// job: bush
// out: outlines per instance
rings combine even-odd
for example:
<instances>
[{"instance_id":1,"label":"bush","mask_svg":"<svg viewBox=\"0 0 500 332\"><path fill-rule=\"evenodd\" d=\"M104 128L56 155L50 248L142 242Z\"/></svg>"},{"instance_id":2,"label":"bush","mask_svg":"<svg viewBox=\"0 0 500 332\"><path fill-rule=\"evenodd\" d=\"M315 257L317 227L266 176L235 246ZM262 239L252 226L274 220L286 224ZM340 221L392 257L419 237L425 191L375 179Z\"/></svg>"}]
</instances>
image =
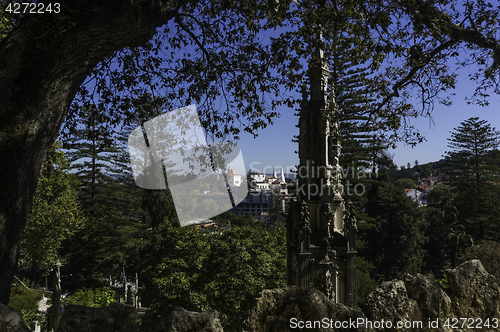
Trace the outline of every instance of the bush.
<instances>
[{"instance_id":1,"label":"bush","mask_svg":"<svg viewBox=\"0 0 500 332\"><path fill-rule=\"evenodd\" d=\"M43 297L43 293L35 290L27 289L21 285L16 285L11 288L11 294L10 299L8 305L9 307L17 310L21 313L24 320L27 326L30 326L30 322L34 320L41 320L42 318L41 314L38 310L38 303Z\"/></svg>"},{"instance_id":2,"label":"bush","mask_svg":"<svg viewBox=\"0 0 500 332\"><path fill-rule=\"evenodd\" d=\"M112 303L117 302L115 298L115 292L107 287L103 287L96 289L85 289L85 288L78 290L72 295L68 297L63 301L63 305L73 304L77 305L81 305L89 307L103 307L107 306Z\"/></svg>"},{"instance_id":3,"label":"bush","mask_svg":"<svg viewBox=\"0 0 500 332\"><path fill-rule=\"evenodd\" d=\"M21 285L16 285L11 288L11 294L8 306L17 310L21 312L23 310L38 310L38 303L43 297L43 293L33 290L27 289Z\"/></svg>"}]
</instances>

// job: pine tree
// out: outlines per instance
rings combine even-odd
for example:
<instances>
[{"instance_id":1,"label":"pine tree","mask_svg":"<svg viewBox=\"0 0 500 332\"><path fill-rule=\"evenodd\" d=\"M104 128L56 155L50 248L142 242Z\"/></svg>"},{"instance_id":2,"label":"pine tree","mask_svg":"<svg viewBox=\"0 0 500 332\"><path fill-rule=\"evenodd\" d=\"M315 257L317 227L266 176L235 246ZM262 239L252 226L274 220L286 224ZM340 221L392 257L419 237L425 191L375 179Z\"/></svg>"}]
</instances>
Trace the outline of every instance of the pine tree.
<instances>
[{"instance_id":1,"label":"pine tree","mask_svg":"<svg viewBox=\"0 0 500 332\"><path fill-rule=\"evenodd\" d=\"M345 167L365 168L370 169L374 167L374 161L378 153L386 148L377 133L380 129L366 114L370 104L375 101L369 96L373 93L368 85L368 80L369 70L354 63L349 50L343 50L339 49L331 62L332 81L335 89L337 104L339 105L341 138L342 147L341 164ZM344 55L349 53L349 58ZM339 48L342 46L340 42Z\"/></svg>"},{"instance_id":2,"label":"pine tree","mask_svg":"<svg viewBox=\"0 0 500 332\"><path fill-rule=\"evenodd\" d=\"M79 111L78 125L76 131L71 131L65 130L63 134L63 147L73 170L82 183L79 194L80 200L86 212L92 215L97 215L104 211L99 211L98 202L100 198L104 196L102 191L106 184L113 181L113 177L119 177L116 171L113 167L113 157L118 151L114 142L113 133L113 129L103 116L101 111L92 105L85 107L81 107Z\"/></svg>"},{"instance_id":3,"label":"pine tree","mask_svg":"<svg viewBox=\"0 0 500 332\"><path fill-rule=\"evenodd\" d=\"M337 104L339 108L340 136L342 146L340 164L344 168L343 179L346 199L354 203L358 211L358 216L365 218L362 207L366 202L366 189L376 176L376 172L385 162L385 150L387 146L379 135L381 129L380 124L369 117L366 112L374 102L372 88L369 83L370 69L365 63L371 58L362 45L368 41L355 43L345 31L349 30L349 23L344 26L340 26L336 36L331 38L330 80L335 91Z\"/></svg>"},{"instance_id":4,"label":"pine tree","mask_svg":"<svg viewBox=\"0 0 500 332\"><path fill-rule=\"evenodd\" d=\"M144 249L149 242L145 239L146 225L140 222L139 198L130 182L130 166L122 159L123 150L117 143L115 129L102 115L95 106L84 107L79 108L79 115L74 131L65 130L64 135L68 158L71 163L71 167L81 183L78 195L87 220L85 227L77 233L74 240L65 243L63 250L68 262L65 270L74 275L73 282L88 286L93 286L92 282L98 277L117 275L125 266L129 272L138 271L138 265L140 261L139 251Z\"/></svg>"},{"instance_id":5,"label":"pine tree","mask_svg":"<svg viewBox=\"0 0 500 332\"><path fill-rule=\"evenodd\" d=\"M481 120L477 117L472 117L460 124L451 134L451 138L448 139L448 148L453 149L446 152L446 160L453 166L453 170L461 172L464 177L470 178L472 173L473 179L478 183L485 179L490 179L493 175L490 171L492 166L489 162L488 158L490 152L497 149L500 138L500 132L498 132L485 120Z\"/></svg>"},{"instance_id":6,"label":"pine tree","mask_svg":"<svg viewBox=\"0 0 500 332\"><path fill-rule=\"evenodd\" d=\"M486 239L486 235L490 236L491 231L499 224L498 209L500 202L500 198L498 190L494 184L498 173L496 163L492 160L499 142L500 134L485 120L480 120L476 116L463 121L452 133L448 141L448 146L451 150L446 152L445 158L448 164L449 183L454 194L455 205L458 210L458 221L465 228L465 232L473 237L476 242Z\"/></svg>"},{"instance_id":7,"label":"pine tree","mask_svg":"<svg viewBox=\"0 0 500 332\"><path fill-rule=\"evenodd\" d=\"M353 40L350 34L345 32L352 28L348 22L339 22L338 29L330 39L330 82L333 87L337 104L339 108L340 140L342 145L340 163L343 168L344 199L354 203L358 217L365 221L373 220L366 213L367 196L366 191L377 177L376 172L391 166L392 160L386 152L387 145L378 133L383 127L367 115L367 111L375 100L371 97L373 92L369 79L371 70L366 64L371 57L366 51L370 40ZM375 257L364 254L358 257L357 273L363 285L358 284L358 302L363 303L363 298L376 287L378 278L373 263ZM370 236L375 225L366 222L359 225L360 233L358 248L364 253L367 244L365 235Z\"/></svg>"},{"instance_id":8,"label":"pine tree","mask_svg":"<svg viewBox=\"0 0 500 332\"><path fill-rule=\"evenodd\" d=\"M453 260L454 252L454 246L448 237L451 227L457 222L457 210L453 203L452 194L448 186L442 185L431 190L427 197L428 204L425 210L426 217L428 226L425 233L429 240L424 247L426 251L425 267L424 268L426 272L431 272L437 277L442 277L445 269L450 268Z\"/></svg>"}]
</instances>

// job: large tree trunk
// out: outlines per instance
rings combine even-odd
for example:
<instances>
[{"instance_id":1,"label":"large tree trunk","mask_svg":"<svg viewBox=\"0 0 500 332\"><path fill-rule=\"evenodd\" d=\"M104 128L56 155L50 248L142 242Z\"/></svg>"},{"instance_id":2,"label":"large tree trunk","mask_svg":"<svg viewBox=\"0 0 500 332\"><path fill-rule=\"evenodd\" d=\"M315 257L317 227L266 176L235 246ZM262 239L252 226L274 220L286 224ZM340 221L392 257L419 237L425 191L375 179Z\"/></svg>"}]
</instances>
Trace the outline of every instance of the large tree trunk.
<instances>
[{"instance_id":1,"label":"large tree trunk","mask_svg":"<svg viewBox=\"0 0 500 332\"><path fill-rule=\"evenodd\" d=\"M26 17L0 44L0 303L8 304L10 287L17 263L21 237L45 158L57 136L70 104L83 81L100 61L126 46L133 47L146 43L155 33L155 28L167 22L173 14L169 1L153 0L100 0L92 1L80 0L63 3L59 14L34 14Z\"/></svg>"}]
</instances>

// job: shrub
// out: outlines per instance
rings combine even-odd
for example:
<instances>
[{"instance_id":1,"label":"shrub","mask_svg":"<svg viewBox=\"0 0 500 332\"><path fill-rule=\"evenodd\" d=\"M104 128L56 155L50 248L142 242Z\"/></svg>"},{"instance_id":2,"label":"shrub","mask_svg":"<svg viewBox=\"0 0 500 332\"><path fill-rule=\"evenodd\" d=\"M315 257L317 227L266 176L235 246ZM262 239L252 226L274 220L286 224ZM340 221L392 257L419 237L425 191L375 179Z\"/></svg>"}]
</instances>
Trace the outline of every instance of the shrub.
<instances>
[{"instance_id":1,"label":"shrub","mask_svg":"<svg viewBox=\"0 0 500 332\"><path fill-rule=\"evenodd\" d=\"M89 307L102 307L107 306L112 303L117 302L115 299L115 292L107 287L103 287L96 289L85 289L85 288L78 290L72 295L67 298L63 301L63 305L73 304L77 305L81 305Z\"/></svg>"},{"instance_id":2,"label":"shrub","mask_svg":"<svg viewBox=\"0 0 500 332\"><path fill-rule=\"evenodd\" d=\"M41 314L38 310L38 303L43 297L43 293L35 290L27 289L21 285L16 285L11 288L11 294L8 306L19 311L22 315L23 318L27 326L30 326L30 322L34 320L41 320L42 318Z\"/></svg>"}]
</instances>

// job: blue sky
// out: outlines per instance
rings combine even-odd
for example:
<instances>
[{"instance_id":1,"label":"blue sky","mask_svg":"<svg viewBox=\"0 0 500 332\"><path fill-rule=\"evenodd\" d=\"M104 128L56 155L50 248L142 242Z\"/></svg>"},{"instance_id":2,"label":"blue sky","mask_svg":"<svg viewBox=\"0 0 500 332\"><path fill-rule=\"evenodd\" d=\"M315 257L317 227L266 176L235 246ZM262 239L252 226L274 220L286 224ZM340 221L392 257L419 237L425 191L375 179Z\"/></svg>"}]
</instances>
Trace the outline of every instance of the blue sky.
<instances>
[{"instance_id":1,"label":"blue sky","mask_svg":"<svg viewBox=\"0 0 500 332\"><path fill-rule=\"evenodd\" d=\"M471 96L476 86L475 82L469 80L468 74L475 69L470 66L458 71L458 82L455 90L448 92L456 94L450 98L453 102L452 106L436 105L432 114L433 123L427 118L411 119L411 123L416 128L426 137L427 141L419 144L415 147L408 146L403 143L398 143L397 149L390 149L389 153L393 156L395 163L399 166L409 163L413 166L416 159L420 164L440 160L447 149L447 140L450 136L450 132L465 120L471 117L476 117L487 120L495 129L500 130L500 96L491 94L489 106L484 107L473 105L468 105L465 98ZM295 126L298 120L293 109L280 108L281 117L275 121L274 125L260 131L259 137L255 139L249 135L243 135L239 144L241 148L247 169L253 168L258 171L270 172L273 166L284 166L286 173L287 167L293 167L298 164L298 156L293 152L298 150L298 145L291 141L294 135L298 135L298 130Z\"/></svg>"}]
</instances>

